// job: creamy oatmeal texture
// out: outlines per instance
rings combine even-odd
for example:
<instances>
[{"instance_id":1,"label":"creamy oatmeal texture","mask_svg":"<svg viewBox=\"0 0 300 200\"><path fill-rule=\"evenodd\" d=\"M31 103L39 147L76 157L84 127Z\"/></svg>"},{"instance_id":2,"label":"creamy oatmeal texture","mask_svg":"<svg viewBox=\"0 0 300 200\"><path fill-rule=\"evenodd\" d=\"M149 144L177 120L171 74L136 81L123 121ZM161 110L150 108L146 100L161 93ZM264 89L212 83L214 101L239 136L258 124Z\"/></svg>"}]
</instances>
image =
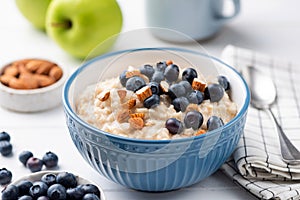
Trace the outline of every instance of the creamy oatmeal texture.
<instances>
[{"instance_id":1,"label":"creamy oatmeal texture","mask_svg":"<svg viewBox=\"0 0 300 200\"><path fill-rule=\"evenodd\" d=\"M171 102L170 97L166 94L159 95L160 99L159 105L150 108L146 108L143 103L144 99L139 94L146 95L146 86L139 90L134 92L126 89L121 83L119 77L116 77L88 86L80 97L76 105L78 114L83 120L96 127L104 131L115 134L131 138L158 140L172 139L179 138L189 137L205 133L207 130L207 120L212 116L219 116L226 125L237 113L236 103L232 102L227 92L225 92L221 99L217 102L213 102L209 99L205 99L198 105L190 102L187 107L181 111L176 111ZM185 128L184 119L188 111L199 111L203 117L203 123L199 129L195 130L192 128ZM171 134L166 127L166 121L171 118L175 118L182 122L183 127L179 134ZM148 86L149 78L142 74L136 69L129 67L127 71L128 79L132 76L139 76L143 78ZM205 84L218 83L218 80L215 78L209 81L205 79ZM181 74L184 69L179 69L180 71L177 82L182 80ZM172 84L167 84L164 80L161 85L166 84L168 88Z\"/></svg>"}]
</instances>

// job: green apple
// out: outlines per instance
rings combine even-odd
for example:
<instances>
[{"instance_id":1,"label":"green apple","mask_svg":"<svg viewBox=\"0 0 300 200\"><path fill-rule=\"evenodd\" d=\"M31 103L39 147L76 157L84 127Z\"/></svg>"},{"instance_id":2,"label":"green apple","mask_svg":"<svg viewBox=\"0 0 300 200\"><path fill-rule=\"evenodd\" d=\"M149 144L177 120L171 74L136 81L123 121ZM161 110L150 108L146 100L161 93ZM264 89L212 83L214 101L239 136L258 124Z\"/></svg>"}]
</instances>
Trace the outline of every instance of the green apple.
<instances>
[{"instance_id":1,"label":"green apple","mask_svg":"<svg viewBox=\"0 0 300 200\"><path fill-rule=\"evenodd\" d=\"M52 0L16 0L16 4L18 8L24 17L36 27L36 28L44 30L45 28L45 24L46 12L49 5Z\"/></svg>"},{"instance_id":2,"label":"green apple","mask_svg":"<svg viewBox=\"0 0 300 200\"><path fill-rule=\"evenodd\" d=\"M122 12L116 0L54 0L49 6L46 17L46 32L53 40L67 52L76 57L81 59L94 57L108 51L115 40L108 40L111 42L103 42L112 37L120 32L122 27Z\"/></svg>"}]
</instances>

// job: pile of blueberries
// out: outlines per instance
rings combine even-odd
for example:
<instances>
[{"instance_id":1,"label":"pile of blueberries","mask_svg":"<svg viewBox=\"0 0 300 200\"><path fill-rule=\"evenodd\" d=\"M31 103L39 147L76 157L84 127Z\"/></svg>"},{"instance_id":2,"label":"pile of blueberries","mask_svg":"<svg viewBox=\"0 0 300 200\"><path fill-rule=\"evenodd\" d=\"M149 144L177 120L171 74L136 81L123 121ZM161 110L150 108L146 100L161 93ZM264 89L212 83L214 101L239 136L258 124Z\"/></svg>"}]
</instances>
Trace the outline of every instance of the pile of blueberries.
<instances>
[{"instance_id":1,"label":"pile of blueberries","mask_svg":"<svg viewBox=\"0 0 300 200\"><path fill-rule=\"evenodd\" d=\"M43 175L40 180L33 181L27 180L21 181L14 185L15 184L8 185L2 192L2 200L101 200L101 194L99 188L93 184L79 184L77 178L73 173L65 172L61 172L57 174L52 173L48 173Z\"/></svg>"},{"instance_id":2,"label":"pile of blueberries","mask_svg":"<svg viewBox=\"0 0 300 200\"><path fill-rule=\"evenodd\" d=\"M152 91L152 95L144 100L143 105L147 108L152 108L160 104L160 95L166 95L170 98L170 102L178 113L180 111L184 112L190 103L197 104L201 104L204 100L208 99L212 102L218 102L223 96L225 91L230 89L230 85L228 79L224 76L218 76L218 83L208 84L204 92L198 90L194 90L192 87L193 80L198 77L197 71L193 68L187 68L182 73L181 80L179 80L179 68L175 63L168 64L165 61L156 63L156 68L148 64L141 66L139 69L141 73L148 77L149 81L148 85ZM192 128L195 130L199 129L203 123L203 117L201 113L197 111L191 111L186 114L183 125L183 123L175 118L171 118L166 121L166 127L171 134L178 134L182 132L184 127L188 128ZM128 90L135 92L147 85L144 79L139 76L126 77L127 69L119 76L120 83ZM216 116L212 116L207 123L208 131L218 128L224 125L222 119ZM165 81L168 83L169 87L167 92L163 92L161 81Z\"/></svg>"},{"instance_id":3,"label":"pile of blueberries","mask_svg":"<svg viewBox=\"0 0 300 200\"><path fill-rule=\"evenodd\" d=\"M11 142L10 144L10 139L11 139L9 134L7 132L3 131L1 132L0 133L0 152L2 156L8 156L12 153L12 149L13 149Z\"/></svg>"}]
</instances>

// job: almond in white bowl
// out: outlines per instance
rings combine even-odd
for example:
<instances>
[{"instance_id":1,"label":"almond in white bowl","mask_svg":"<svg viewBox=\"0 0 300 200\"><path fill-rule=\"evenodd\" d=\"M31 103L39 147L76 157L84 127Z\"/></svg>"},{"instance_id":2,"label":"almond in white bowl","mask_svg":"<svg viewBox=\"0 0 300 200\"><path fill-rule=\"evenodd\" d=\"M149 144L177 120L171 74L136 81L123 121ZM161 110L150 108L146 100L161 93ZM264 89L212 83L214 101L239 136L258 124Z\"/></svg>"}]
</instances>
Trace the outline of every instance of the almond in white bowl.
<instances>
[{"instance_id":1,"label":"almond in white bowl","mask_svg":"<svg viewBox=\"0 0 300 200\"><path fill-rule=\"evenodd\" d=\"M41 111L53 108L59 105L61 101L61 94L62 88L67 76L67 70L54 62L44 59L31 58L29 59L22 59L11 62L0 69L0 104L1 106L10 110L21 112L34 112Z\"/></svg>"}]
</instances>

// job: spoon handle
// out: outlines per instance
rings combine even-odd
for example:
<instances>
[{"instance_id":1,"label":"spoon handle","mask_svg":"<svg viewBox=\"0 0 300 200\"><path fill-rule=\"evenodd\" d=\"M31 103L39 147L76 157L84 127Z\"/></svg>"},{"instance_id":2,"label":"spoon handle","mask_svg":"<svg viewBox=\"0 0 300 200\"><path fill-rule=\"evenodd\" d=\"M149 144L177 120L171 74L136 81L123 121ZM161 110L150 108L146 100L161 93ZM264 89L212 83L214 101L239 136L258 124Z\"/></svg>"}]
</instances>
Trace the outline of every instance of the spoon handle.
<instances>
[{"instance_id":1,"label":"spoon handle","mask_svg":"<svg viewBox=\"0 0 300 200\"><path fill-rule=\"evenodd\" d=\"M266 109L266 110L269 114L273 120L274 123L276 128L276 132L278 133L280 143L281 153L282 157L284 161L293 164L295 164L300 162L300 153L297 149L291 142L286 135L277 120L271 109L269 108L270 109Z\"/></svg>"}]
</instances>

